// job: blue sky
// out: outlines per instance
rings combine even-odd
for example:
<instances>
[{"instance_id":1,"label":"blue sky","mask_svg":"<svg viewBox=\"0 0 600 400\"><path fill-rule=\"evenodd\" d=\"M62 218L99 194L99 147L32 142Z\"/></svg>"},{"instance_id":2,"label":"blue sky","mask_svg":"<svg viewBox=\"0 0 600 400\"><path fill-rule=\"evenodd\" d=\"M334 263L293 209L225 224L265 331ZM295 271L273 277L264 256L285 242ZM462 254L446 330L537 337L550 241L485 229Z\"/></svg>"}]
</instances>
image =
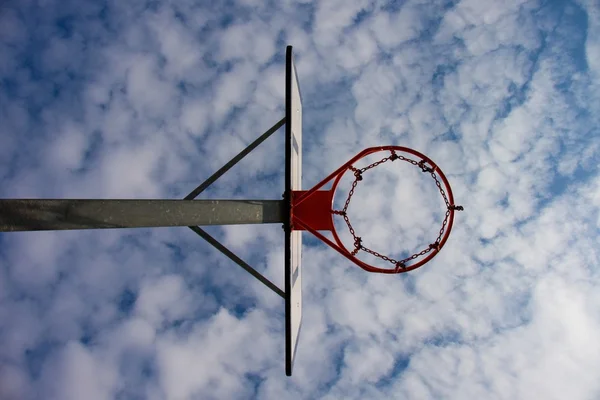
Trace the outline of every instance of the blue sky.
<instances>
[{"instance_id":1,"label":"blue sky","mask_svg":"<svg viewBox=\"0 0 600 400\"><path fill-rule=\"evenodd\" d=\"M306 237L303 255L304 321L293 378L284 375L284 302L186 228L0 234L0 398L5 399L148 399L387 398L587 399L600 397L600 316L599 274L600 180L597 166L600 154L600 9L595 1L497 1L475 0L428 2L331 1L229 1L218 4L189 1L7 1L0 8L0 196L4 198L181 198L284 115L284 46L294 45L304 105L304 187L309 187L365 147L389 144L411 147L430 156L450 178L457 202L465 207L444 250L431 263L409 274L391 276L369 275L317 241ZM429 180L408 167L393 165L371 173L354 196L351 210L355 229L380 251L390 255L421 246L437 229L439 199ZM205 193L206 197L280 199L283 186L283 130L262 145ZM280 226L212 227L209 231L279 286L283 288L283 238Z\"/></svg>"}]
</instances>

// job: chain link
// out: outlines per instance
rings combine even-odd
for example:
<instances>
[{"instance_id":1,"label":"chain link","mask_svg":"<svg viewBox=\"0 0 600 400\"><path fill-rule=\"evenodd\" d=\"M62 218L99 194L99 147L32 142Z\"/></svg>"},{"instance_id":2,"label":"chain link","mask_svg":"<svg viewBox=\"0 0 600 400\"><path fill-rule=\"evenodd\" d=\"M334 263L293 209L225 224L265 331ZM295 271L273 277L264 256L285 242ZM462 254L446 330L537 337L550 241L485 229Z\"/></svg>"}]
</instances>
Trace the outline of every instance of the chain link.
<instances>
[{"instance_id":1,"label":"chain link","mask_svg":"<svg viewBox=\"0 0 600 400\"><path fill-rule=\"evenodd\" d=\"M353 166L349 168L354 174L355 178L342 210L331 210L334 214L342 216L354 240L354 250L350 253L354 256L361 250L385 261L394 264L396 272L407 267L406 263L428 254L433 250L439 250L439 246L449 220L451 210L463 211L463 207L450 204L446 193L433 168L425 165L425 159L419 162L395 153L395 151L391 149L391 155L360 169L358 169ZM443 222L436 240L426 248L401 260L397 260L381 254L362 245L362 238L357 236L347 214L347 211L352 197L358 184L362 179L362 173L380 165L388 161L394 161L399 160L407 162L415 166L420 167L423 172L429 173L434 180L447 208Z\"/></svg>"}]
</instances>

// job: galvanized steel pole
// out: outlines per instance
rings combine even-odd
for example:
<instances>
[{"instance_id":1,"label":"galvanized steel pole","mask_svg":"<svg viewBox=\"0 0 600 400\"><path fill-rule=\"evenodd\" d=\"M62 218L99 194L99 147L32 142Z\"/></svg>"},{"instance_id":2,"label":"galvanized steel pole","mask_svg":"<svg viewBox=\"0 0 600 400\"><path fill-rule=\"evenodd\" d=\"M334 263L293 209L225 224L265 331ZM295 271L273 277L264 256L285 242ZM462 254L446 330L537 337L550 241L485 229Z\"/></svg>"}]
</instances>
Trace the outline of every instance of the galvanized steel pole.
<instances>
[{"instance_id":1,"label":"galvanized steel pole","mask_svg":"<svg viewBox=\"0 0 600 400\"><path fill-rule=\"evenodd\" d=\"M46 199L0 199L0 232L21 231L93 229L190 226L282 223L284 218L283 200L154 200Z\"/></svg>"}]
</instances>

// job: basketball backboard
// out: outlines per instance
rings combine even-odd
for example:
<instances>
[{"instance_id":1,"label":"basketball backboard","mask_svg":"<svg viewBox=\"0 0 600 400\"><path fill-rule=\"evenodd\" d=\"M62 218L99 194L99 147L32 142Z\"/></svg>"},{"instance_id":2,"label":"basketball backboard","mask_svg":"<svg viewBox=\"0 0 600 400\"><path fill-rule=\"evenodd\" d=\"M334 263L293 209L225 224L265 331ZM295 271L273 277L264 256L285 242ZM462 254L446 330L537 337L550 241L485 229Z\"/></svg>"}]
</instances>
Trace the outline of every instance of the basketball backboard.
<instances>
[{"instance_id":1,"label":"basketball backboard","mask_svg":"<svg viewBox=\"0 0 600 400\"><path fill-rule=\"evenodd\" d=\"M285 143L286 149L286 160L285 171L286 175L285 190L286 209L291 211L292 191L301 191L302 171L302 100L294 61L292 45L286 48L286 87L285 91L286 123ZM291 230L291 215L285 225L286 232L285 245L285 300L286 334L286 375L291 376L302 320L302 273L301 269L302 231Z\"/></svg>"}]
</instances>

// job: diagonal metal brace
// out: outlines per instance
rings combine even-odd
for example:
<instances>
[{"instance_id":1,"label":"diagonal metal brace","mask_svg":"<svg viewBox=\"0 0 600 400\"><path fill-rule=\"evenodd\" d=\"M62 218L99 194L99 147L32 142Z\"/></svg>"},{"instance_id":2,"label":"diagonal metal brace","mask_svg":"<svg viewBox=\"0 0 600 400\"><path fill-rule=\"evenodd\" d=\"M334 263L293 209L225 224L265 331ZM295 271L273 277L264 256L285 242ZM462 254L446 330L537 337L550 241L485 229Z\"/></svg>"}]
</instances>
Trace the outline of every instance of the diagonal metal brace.
<instances>
[{"instance_id":1,"label":"diagonal metal brace","mask_svg":"<svg viewBox=\"0 0 600 400\"><path fill-rule=\"evenodd\" d=\"M205 231L199 227L191 226L190 229L199 235L214 247L225 255L256 278L266 286L285 299L285 295L283 291L248 264L210 235Z\"/></svg>"},{"instance_id":2,"label":"diagonal metal brace","mask_svg":"<svg viewBox=\"0 0 600 400\"><path fill-rule=\"evenodd\" d=\"M240 161L253 150L285 124L285 117L284 117L252 143L233 158L221 168L185 197L184 200L193 200L220 177Z\"/></svg>"},{"instance_id":3,"label":"diagonal metal brace","mask_svg":"<svg viewBox=\"0 0 600 400\"><path fill-rule=\"evenodd\" d=\"M238 154L184 198L186 200L193 200L213 183L274 133L285 124L286 120L284 117L252 143ZM204 239L210 244L229 258L281 297L285 299L285 293L283 291L226 247L198 226L189 226L189 228Z\"/></svg>"}]
</instances>

